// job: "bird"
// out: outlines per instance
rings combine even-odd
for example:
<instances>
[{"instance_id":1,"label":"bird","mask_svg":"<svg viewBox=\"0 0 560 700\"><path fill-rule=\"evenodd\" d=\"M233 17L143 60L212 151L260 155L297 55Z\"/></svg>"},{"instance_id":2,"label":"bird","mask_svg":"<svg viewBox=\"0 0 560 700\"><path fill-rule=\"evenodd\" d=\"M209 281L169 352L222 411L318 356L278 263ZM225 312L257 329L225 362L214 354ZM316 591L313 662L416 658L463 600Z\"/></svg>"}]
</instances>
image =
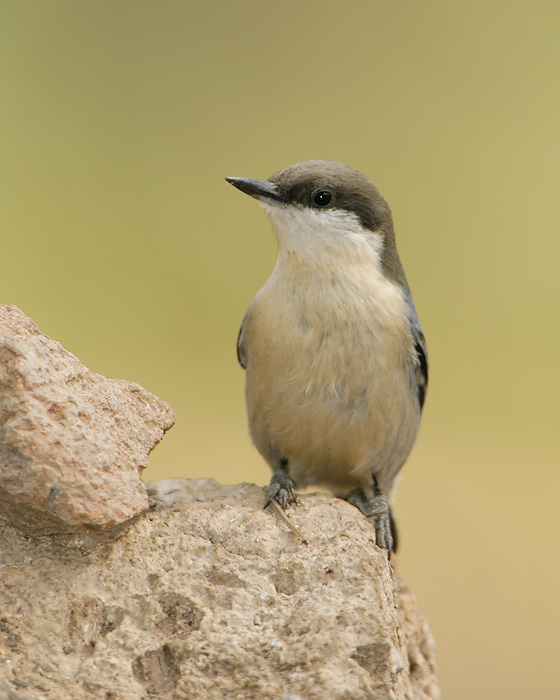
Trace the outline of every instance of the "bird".
<instances>
[{"instance_id":1,"label":"bird","mask_svg":"<svg viewBox=\"0 0 560 700\"><path fill-rule=\"evenodd\" d=\"M230 184L259 201L269 215L278 241L278 255L272 274L250 304L242 323L237 342L238 360L246 372L246 400L249 428L253 443L272 470L266 506L274 500L284 509L296 501L296 490L316 485L355 505L374 526L376 544L390 555L397 549L397 531L391 508L397 477L411 450L420 426L428 382L428 366L426 342L396 246L392 213L384 197L365 175L344 163L313 159L288 166L266 180L238 177L225 177Z\"/></svg>"}]
</instances>

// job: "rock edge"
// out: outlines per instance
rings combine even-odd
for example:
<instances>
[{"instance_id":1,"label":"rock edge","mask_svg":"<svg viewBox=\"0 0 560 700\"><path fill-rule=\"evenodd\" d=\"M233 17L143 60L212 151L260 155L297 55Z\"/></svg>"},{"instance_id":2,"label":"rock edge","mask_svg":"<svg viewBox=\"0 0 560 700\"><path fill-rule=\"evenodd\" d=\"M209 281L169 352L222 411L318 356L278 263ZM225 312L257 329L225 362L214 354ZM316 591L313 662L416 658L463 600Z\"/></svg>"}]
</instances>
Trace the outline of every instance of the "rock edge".
<instances>
[{"instance_id":1,"label":"rock edge","mask_svg":"<svg viewBox=\"0 0 560 700\"><path fill-rule=\"evenodd\" d=\"M133 382L109 379L88 369L71 353L39 330L36 324L15 306L0 305L0 518L30 534L90 532L104 538L119 536L131 521L148 508L148 497L140 476L147 463L148 455L174 423L173 411L160 399Z\"/></svg>"}]
</instances>

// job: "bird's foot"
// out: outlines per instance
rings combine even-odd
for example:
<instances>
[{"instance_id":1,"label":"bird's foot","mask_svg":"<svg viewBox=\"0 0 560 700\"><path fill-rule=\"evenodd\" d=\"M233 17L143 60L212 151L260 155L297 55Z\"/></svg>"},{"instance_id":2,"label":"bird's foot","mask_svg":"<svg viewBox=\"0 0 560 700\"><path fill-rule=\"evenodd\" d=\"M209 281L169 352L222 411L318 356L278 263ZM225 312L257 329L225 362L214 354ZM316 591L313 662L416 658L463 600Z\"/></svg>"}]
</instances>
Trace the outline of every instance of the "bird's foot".
<instances>
[{"instance_id":1,"label":"bird's foot","mask_svg":"<svg viewBox=\"0 0 560 700\"><path fill-rule=\"evenodd\" d=\"M266 509L274 499L284 510L291 503L297 503L294 484L284 468L279 468L273 475L266 489L269 495L264 507Z\"/></svg>"},{"instance_id":2,"label":"bird's foot","mask_svg":"<svg viewBox=\"0 0 560 700\"><path fill-rule=\"evenodd\" d=\"M344 496L344 500L354 505L369 519L373 522L376 535L376 544L381 548L387 550L389 556L396 551L397 540L395 523L392 518L389 504L384 494L378 488L376 494L372 497L368 499L362 488L356 488Z\"/></svg>"},{"instance_id":3,"label":"bird's foot","mask_svg":"<svg viewBox=\"0 0 560 700\"><path fill-rule=\"evenodd\" d=\"M387 550L389 554L395 551L396 545L393 535L392 521L390 507L384 494L373 497L368 503L368 512L365 517L371 518L373 522L376 534L376 542L379 547Z\"/></svg>"}]
</instances>

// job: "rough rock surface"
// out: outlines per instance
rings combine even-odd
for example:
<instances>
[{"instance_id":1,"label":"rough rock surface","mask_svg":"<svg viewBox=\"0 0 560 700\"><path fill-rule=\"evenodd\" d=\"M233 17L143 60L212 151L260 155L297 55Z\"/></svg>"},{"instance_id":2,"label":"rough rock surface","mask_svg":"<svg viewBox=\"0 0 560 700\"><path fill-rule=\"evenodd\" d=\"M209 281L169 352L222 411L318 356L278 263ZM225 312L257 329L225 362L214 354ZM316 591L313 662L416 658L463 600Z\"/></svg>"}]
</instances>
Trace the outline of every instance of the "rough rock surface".
<instances>
[{"instance_id":1,"label":"rough rock surface","mask_svg":"<svg viewBox=\"0 0 560 700\"><path fill-rule=\"evenodd\" d=\"M174 422L173 412L165 403L135 383L108 379L89 370L72 354L39 330L35 323L14 306L0 305L0 517L30 533L68 533L86 531L112 537L122 531L122 526L147 508L148 498L139 474L147 465L147 456Z\"/></svg>"},{"instance_id":2,"label":"rough rock surface","mask_svg":"<svg viewBox=\"0 0 560 700\"><path fill-rule=\"evenodd\" d=\"M307 546L291 533L275 512L263 511L264 491L253 485L222 486L210 480L170 480L150 484L151 508L147 516L134 522L124 537L112 542L100 542L85 535L29 538L7 525L3 527L0 560L0 673L18 700L136 700L159 697L169 700L276 699L296 696L304 700L423 700L438 698L432 637L412 595L398 582L384 552L375 546L373 528L352 505L322 494L303 495L299 506L288 511L291 520L310 540Z\"/></svg>"}]
</instances>

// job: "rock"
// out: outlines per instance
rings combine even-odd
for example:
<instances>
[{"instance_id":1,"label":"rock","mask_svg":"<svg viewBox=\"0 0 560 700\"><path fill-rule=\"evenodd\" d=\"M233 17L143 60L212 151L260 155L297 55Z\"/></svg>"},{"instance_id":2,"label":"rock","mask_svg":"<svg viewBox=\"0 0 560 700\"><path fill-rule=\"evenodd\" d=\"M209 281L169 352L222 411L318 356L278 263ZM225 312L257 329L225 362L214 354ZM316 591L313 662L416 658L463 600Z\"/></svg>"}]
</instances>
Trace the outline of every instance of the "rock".
<instances>
[{"instance_id":1,"label":"rock","mask_svg":"<svg viewBox=\"0 0 560 700\"><path fill-rule=\"evenodd\" d=\"M173 412L167 405L135 383L106 378L89 370L72 354L46 335L15 306L0 305L0 517L27 533L36 534L90 532L106 537L117 536L130 520L146 510L148 503L147 494L139 475L147 465L147 456L174 422Z\"/></svg>"},{"instance_id":2,"label":"rock","mask_svg":"<svg viewBox=\"0 0 560 700\"><path fill-rule=\"evenodd\" d=\"M303 495L300 506L287 510L292 523L307 536L308 546L294 535L274 511L263 511L264 492L254 485L222 486L210 480L168 480L148 485L152 506L146 517L136 520L122 539L102 543L86 535L27 538L6 525L2 537L0 604L0 670L13 689L21 689L30 700L146 700L153 695L167 700L204 699L281 700L288 697L303 700L430 700L438 698L432 637L411 593L397 580L385 553L374 545L374 530L358 510L345 502L320 494Z\"/></svg>"},{"instance_id":3,"label":"rock","mask_svg":"<svg viewBox=\"0 0 560 700\"><path fill-rule=\"evenodd\" d=\"M6 681L3 675L0 672L0 700L29 700L29 696L25 696L11 689L9 685Z\"/></svg>"}]
</instances>

